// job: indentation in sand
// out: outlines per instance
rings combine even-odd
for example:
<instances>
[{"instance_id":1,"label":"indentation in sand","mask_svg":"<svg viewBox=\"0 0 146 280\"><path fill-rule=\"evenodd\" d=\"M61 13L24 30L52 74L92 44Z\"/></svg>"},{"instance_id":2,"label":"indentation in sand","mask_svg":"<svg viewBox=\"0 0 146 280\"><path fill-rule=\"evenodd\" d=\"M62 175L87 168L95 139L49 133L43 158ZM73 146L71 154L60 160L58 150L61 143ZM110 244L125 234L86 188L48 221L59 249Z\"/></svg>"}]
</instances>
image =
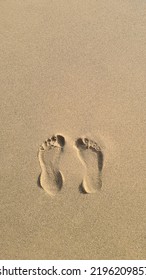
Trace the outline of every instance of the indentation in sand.
<instances>
[{"instance_id":1,"label":"indentation in sand","mask_svg":"<svg viewBox=\"0 0 146 280\"><path fill-rule=\"evenodd\" d=\"M85 167L85 175L82 182L79 187L80 192L83 193L96 193L102 186L102 178L103 158L103 152L102 152L100 147L96 142L84 137L82 138L78 138L75 143L76 147L77 148L79 157L81 161Z\"/></svg>"},{"instance_id":2,"label":"indentation in sand","mask_svg":"<svg viewBox=\"0 0 146 280\"><path fill-rule=\"evenodd\" d=\"M59 135L55 135L45 141L39 148L38 157L41 169L41 173L39 177L40 185L49 195L54 196L60 191L63 185L63 180L64 182L63 176L60 170L59 169L59 163L61 155L64 149L65 142L65 138L63 136Z\"/></svg>"}]
</instances>

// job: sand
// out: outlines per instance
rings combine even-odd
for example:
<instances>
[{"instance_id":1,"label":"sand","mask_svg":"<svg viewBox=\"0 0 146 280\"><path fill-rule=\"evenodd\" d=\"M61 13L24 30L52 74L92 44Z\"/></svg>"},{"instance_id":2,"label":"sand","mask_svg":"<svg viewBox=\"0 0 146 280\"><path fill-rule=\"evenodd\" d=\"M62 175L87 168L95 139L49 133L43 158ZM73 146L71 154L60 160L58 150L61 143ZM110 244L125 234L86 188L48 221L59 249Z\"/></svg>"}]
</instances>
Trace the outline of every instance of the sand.
<instances>
[{"instance_id":1,"label":"sand","mask_svg":"<svg viewBox=\"0 0 146 280\"><path fill-rule=\"evenodd\" d=\"M0 259L146 259L146 175L145 171L146 153L146 91L146 2L142 0L112 0L108 1L102 0L64 0L60 1L36 0L8 0L0 2L0 88L1 108L0 112L1 144L1 166L0 170L1 192L0 214L1 218L0 237ZM48 162L43 163L49 166L49 179L44 179L43 188L39 186L41 169L38 156L40 147L44 141L55 135L60 135L65 140L65 146L56 149L53 144L46 150ZM100 160L99 153L87 145L78 149L76 145L79 138L83 141L88 138L88 143L95 143L102 154L102 165ZM53 163L54 153L59 149L58 163ZM58 176L56 172L62 174L59 181ZM50 187L50 180L55 183Z\"/></svg>"}]
</instances>

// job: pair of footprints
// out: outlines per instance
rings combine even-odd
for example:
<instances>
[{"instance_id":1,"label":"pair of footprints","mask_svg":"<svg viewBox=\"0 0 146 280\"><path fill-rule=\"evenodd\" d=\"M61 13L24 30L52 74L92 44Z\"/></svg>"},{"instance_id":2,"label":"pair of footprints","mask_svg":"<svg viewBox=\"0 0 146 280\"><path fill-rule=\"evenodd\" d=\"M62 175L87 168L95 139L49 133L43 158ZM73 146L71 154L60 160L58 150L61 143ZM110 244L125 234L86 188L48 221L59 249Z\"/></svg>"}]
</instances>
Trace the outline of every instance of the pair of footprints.
<instances>
[{"instance_id":1,"label":"pair of footprints","mask_svg":"<svg viewBox=\"0 0 146 280\"><path fill-rule=\"evenodd\" d=\"M56 135L48 139L40 146L38 154L39 161L41 169L41 173L39 177L39 181L40 185L49 195L54 196L62 189L64 181L63 175L59 169L59 162L65 146L65 138L61 135ZM97 143L87 138L78 138L75 142L75 148L77 149L79 158L85 167L85 174L82 182L79 187L79 191L84 194L91 193L95 193L101 188L102 184L102 176L103 158L103 154L100 148Z\"/></svg>"}]
</instances>

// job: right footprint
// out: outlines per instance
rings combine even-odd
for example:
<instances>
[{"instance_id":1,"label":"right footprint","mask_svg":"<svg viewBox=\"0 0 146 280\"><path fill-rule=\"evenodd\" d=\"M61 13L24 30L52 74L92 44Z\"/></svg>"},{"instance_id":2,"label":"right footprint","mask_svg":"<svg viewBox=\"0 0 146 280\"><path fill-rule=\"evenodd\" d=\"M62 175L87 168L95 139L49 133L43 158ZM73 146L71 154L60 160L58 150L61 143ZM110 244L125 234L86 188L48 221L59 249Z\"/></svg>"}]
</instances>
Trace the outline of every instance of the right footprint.
<instances>
[{"instance_id":1,"label":"right footprint","mask_svg":"<svg viewBox=\"0 0 146 280\"><path fill-rule=\"evenodd\" d=\"M85 171L85 175L81 184L79 188L81 193L96 193L102 186L102 176L103 158L103 154L100 147L99 147L97 143L87 138L78 138L75 143L78 150L80 160L81 160L86 169Z\"/></svg>"}]
</instances>

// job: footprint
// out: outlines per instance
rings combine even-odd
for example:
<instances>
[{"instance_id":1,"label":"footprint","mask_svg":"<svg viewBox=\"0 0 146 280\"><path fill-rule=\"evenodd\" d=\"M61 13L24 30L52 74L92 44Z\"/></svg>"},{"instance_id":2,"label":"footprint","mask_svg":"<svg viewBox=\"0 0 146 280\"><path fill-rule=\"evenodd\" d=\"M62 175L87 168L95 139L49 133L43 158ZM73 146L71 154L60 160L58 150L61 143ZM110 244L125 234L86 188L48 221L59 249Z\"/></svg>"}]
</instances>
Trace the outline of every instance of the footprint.
<instances>
[{"instance_id":1,"label":"footprint","mask_svg":"<svg viewBox=\"0 0 146 280\"><path fill-rule=\"evenodd\" d=\"M59 165L60 157L63 151L65 143L65 141L64 137L60 135L55 135L57 136L53 136L45 141L40 147L39 149L38 156L41 169L41 173L39 178L40 184L40 185L49 195L54 196L60 191L63 185L63 176L60 170L59 169Z\"/></svg>"},{"instance_id":2,"label":"footprint","mask_svg":"<svg viewBox=\"0 0 146 280\"><path fill-rule=\"evenodd\" d=\"M78 149L79 157L85 167L85 175L81 184L79 187L80 192L83 193L96 193L102 186L102 176L103 158L103 154L100 147L99 147L97 143L87 138L78 138L76 141L76 148Z\"/></svg>"}]
</instances>

